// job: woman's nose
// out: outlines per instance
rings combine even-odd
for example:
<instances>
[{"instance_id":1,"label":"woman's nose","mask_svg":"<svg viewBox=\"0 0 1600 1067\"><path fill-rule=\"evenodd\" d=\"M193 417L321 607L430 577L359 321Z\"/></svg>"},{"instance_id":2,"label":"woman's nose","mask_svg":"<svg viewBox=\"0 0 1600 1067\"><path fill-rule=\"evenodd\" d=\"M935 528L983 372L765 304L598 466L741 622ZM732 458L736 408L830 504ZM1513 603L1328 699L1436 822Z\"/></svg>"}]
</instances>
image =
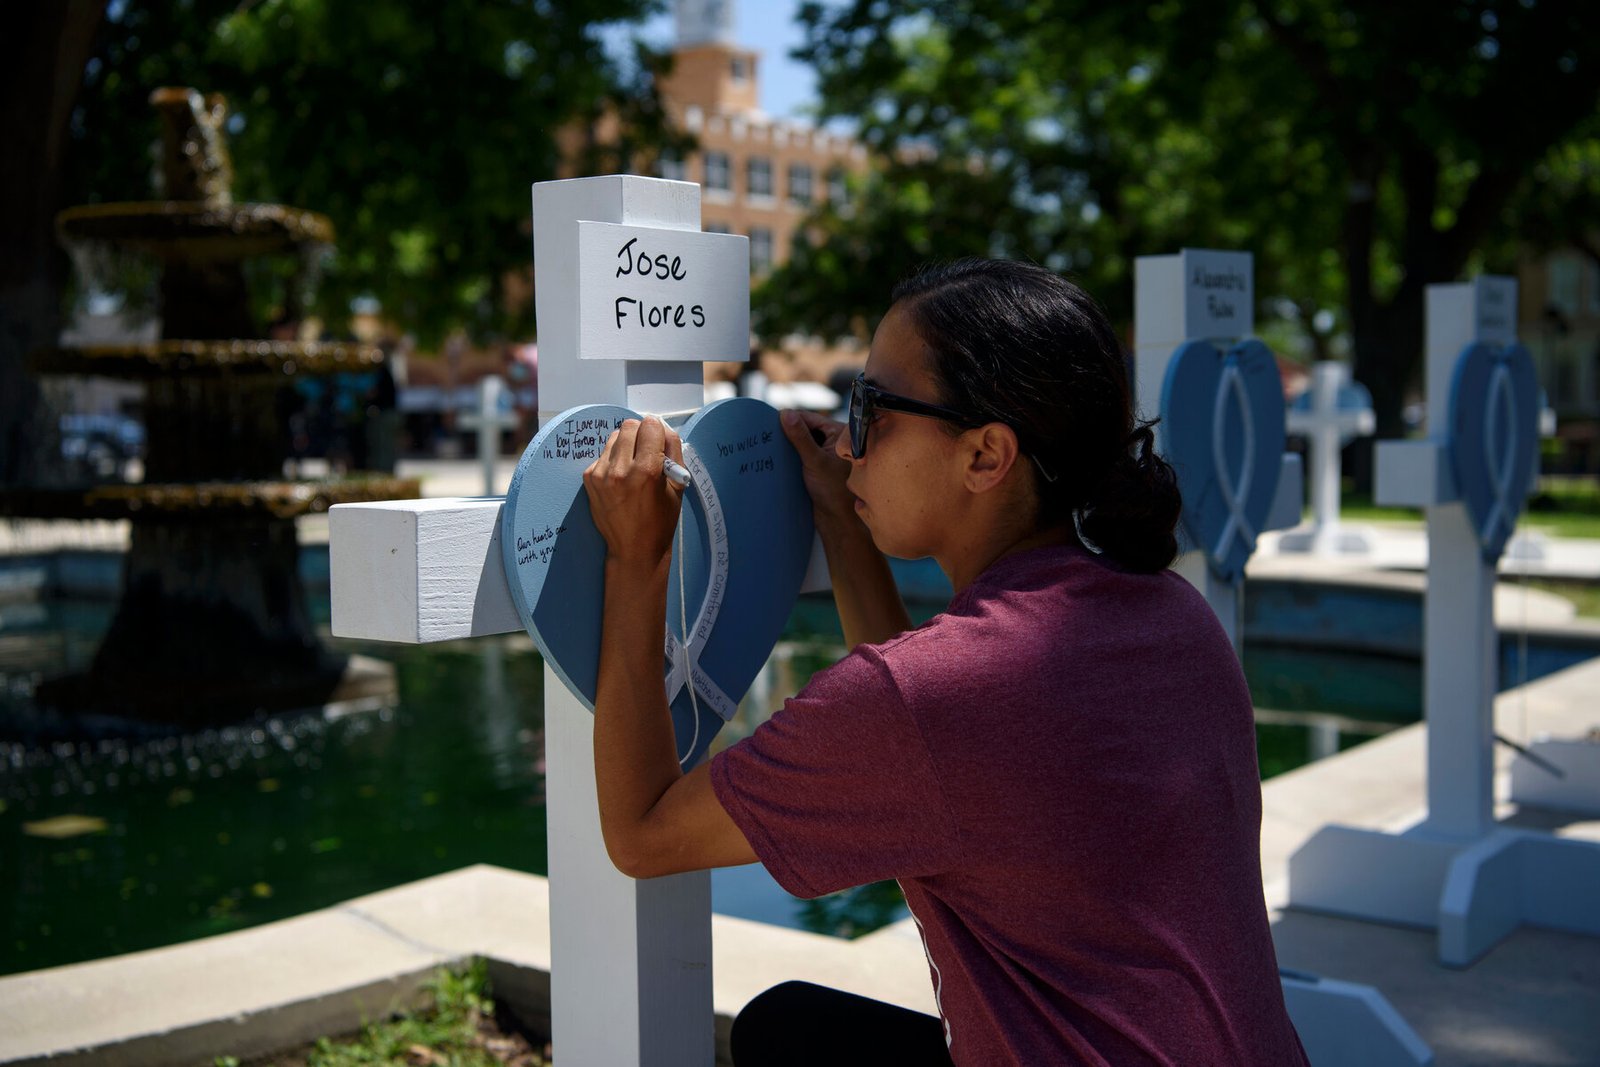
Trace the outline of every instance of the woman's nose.
<instances>
[{"instance_id":1,"label":"woman's nose","mask_svg":"<svg viewBox=\"0 0 1600 1067\"><path fill-rule=\"evenodd\" d=\"M835 455L849 462L854 462L850 441L851 437L848 426L837 435L834 444Z\"/></svg>"}]
</instances>

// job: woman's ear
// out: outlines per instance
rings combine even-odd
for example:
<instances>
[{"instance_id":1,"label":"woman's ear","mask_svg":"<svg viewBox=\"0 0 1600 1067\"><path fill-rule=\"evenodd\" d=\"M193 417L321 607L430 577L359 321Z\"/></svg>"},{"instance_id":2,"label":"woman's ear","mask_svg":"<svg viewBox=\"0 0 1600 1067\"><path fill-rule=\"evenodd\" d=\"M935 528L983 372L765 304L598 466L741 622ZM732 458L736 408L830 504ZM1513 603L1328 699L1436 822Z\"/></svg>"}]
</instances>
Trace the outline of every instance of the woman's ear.
<instances>
[{"instance_id":1,"label":"woman's ear","mask_svg":"<svg viewBox=\"0 0 1600 1067\"><path fill-rule=\"evenodd\" d=\"M964 474L966 488L973 493L987 492L1003 483L1020 458L1020 445L1014 430L1003 423L993 422L967 431L964 435L966 466Z\"/></svg>"}]
</instances>

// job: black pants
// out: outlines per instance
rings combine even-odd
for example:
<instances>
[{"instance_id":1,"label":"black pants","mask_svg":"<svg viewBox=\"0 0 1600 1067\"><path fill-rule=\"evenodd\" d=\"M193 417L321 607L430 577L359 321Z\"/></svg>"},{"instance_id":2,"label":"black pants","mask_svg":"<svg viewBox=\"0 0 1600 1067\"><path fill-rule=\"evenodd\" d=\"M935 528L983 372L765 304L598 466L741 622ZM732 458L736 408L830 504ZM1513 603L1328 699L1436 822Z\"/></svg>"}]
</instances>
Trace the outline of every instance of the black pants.
<instances>
[{"instance_id":1,"label":"black pants","mask_svg":"<svg viewBox=\"0 0 1600 1067\"><path fill-rule=\"evenodd\" d=\"M948 1067L952 1064L945 1040L943 1023L937 1018L900 1007L804 982L791 981L770 989L753 999L738 1015L731 1030L731 1053L736 1067L854 1067L884 1067L888 1065Z\"/></svg>"}]
</instances>

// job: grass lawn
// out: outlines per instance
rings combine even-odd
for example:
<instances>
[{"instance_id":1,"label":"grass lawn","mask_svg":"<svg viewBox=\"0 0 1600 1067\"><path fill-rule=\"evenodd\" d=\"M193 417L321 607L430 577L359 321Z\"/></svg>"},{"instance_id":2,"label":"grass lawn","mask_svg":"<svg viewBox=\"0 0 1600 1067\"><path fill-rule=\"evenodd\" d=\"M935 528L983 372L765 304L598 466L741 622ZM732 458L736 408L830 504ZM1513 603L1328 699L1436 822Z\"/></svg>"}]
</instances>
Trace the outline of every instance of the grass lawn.
<instances>
[{"instance_id":1,"label":"grass lawn","mask_svg":"<svg viewBox=\"0 0 1600 1067\"><path fill-rule=\"evenodd\" d=\"M311 1045L249 1062L248 1067L370 1067L387 1064L396 1067L549 1067L545 1047L536 1050L525 1037L502 1025L490 1000L486 967L480 960L462 970L442 970L428 986L434 1003L426 1010L367 1025L357 1037L341 1040L323 1038ZM213 1067L240 1067L240 1060L231 1056L218 1056Z\"/></svg>"},{"instance_id":2,"label":"grass lawn","mask_svg":"<svg viewBox=\"0 0 1600 1067\"><path fill-rule=\"evenodd\" d=\"M1540 479L1538 486L1519 522L1521 528L1536 530L1552 536L1600 539L1600 481L1588 478L1546 477ZM1422 520L1421 509L1382 506L1373 503L1369 496L1347 493L1341 500L1341 520L1356 523L1403 523L1419 524Z\"/></svg>"},{"instance_id":3,"label":"grass lawn","mask_svg":"<svg viewBox=\"0 0 1600 1067\"><path fill-rule=\"evenodd\" d=\"M1546 591L1565 598L1574 603L1578 616L1588 618L1600 618L1600 586L1594 583L1530 578L1525 580L1520 578L1505 579L1518 586L1525 584L1530 588Z\"/></svg>"},{"instance_id":4,"label":"grass lawn","mask_svg":"<svg viewBox=\"0 0 1600 1067\"><path fill-rule=\"evenodd\" d=\"M1588 478L1548 477L1540 479L1537 491L1530 499L1528 509L1521 520L1523 524L1555 536L1600 538L1600 480Z\"/></svg>"}]
</instances>

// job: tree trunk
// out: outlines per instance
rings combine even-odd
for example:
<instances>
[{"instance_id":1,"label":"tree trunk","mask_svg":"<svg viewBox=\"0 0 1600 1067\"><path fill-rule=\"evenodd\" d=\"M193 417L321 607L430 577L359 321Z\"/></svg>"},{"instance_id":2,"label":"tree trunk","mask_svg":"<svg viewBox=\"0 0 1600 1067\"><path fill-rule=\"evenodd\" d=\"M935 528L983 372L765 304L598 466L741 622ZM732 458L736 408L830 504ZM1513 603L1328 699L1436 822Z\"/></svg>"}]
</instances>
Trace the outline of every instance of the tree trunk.
<instances>
[{"instance_id":1,"label":"tree trunk","mask_svg":"<svg viewBox=\"0 0 1600 1067\"><path fill-rule=\"evenodd\" d=\"M0 35L0 132L10 164L0 168L0 306L0 486L45 480L59 464L55 429L43 415L40 389L27 373L28 354L55 341L60 329L60 297L67 262L55 239L53 220L61 201L62 163L69 119L104 11L104 0L61 0L19 5L8 11L6 33Z\"/></svg>"}]
</instances>

